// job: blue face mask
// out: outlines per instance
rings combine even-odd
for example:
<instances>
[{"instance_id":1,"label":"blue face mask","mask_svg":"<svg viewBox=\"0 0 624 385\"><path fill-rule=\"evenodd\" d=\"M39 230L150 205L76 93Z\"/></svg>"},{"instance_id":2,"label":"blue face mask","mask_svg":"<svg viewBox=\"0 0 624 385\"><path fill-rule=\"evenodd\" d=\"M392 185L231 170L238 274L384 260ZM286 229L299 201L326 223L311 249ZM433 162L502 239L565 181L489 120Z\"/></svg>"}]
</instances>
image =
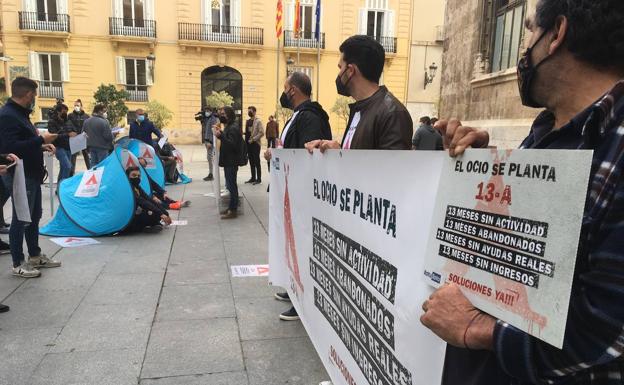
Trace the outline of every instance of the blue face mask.
<instances>
[{"instance_id":1,"label":"blue face mask","mask_svg":"<svg viewBox=\"0 0 624 385\"><path fill-rule=\"evenodd\" d=\"M137 121L142 123L143 122L145 121L145 117L144 115L140 115L137 117Z\"/></svg>"}]
</instances>

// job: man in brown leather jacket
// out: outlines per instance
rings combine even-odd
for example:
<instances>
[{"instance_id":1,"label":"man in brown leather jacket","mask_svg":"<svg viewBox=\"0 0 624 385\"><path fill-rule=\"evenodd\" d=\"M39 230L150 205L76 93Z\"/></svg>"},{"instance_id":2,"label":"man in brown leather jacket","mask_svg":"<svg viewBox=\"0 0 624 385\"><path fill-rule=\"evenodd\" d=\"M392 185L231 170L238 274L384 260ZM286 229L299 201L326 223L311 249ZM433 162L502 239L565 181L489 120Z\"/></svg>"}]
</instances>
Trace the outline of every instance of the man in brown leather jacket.
<instances>
[{"instance_id":1,"label":"man in brown leather jacket","mask_svg":"<svg viewBox=\"0 0 624 385\"><path fill-rule=\"evenodd\" d=\"M339 63L339 72L336 82L337 91L341 95L352 97L357 101L350 105L350 118L342 142L323 140L317 140L306 144L306 148L310 151L318 147L322 151L329 149L406 150L410 150L412 145L411 141L413 133L413 122L409 113L403 104L383 86L379 86L379 80L383 71L385 59L385 52L380 43L368 36L358 35L348 38L340 47L341 56Z\"/></svg>"}]
</instances>

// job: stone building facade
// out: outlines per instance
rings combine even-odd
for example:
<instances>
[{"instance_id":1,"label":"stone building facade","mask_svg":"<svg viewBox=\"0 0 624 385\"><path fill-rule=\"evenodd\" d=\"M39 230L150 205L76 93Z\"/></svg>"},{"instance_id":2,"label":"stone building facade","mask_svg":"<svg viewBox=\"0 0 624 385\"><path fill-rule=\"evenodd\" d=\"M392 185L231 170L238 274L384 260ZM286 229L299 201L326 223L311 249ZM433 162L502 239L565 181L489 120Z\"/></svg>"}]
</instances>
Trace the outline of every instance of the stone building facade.
<instances>
[{"instance_id":1,"label":"stone building facade","mask_svg":"<svg viewBox=\"0 0 624 385\"><path fill-rule=\"evenodd\" d=\"M516 148L526 135L533 120L540 111L522 106L517 85L516 64L528 41L524 23L525 18L534 11L537 0L448 0L445 23L445 37L441 80L442 84L441 99L441 117L457 117L466 125L486 129L490 132L492 145L502 148Z\"/></svg>"}]
</instances>

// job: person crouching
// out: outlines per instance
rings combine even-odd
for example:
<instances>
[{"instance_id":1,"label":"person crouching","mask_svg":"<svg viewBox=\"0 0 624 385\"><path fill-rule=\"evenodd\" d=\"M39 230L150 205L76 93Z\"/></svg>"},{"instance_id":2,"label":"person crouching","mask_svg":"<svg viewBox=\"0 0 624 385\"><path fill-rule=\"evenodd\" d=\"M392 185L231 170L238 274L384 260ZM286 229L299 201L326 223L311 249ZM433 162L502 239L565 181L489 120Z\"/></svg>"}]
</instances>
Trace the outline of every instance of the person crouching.
<instances>
[{"instance_id":1,"label":"person crouching","mask_svg":"<svg viewBox=\"0 0 624 385\"><path fill-rule=\"evenodd\" d=\"M157 204L161 206L166 210L181 210L181 208L185 208L190 206L191 202L182 200L178 201L173 200L168 196L166 191L148 175L149 180L150 184L150 188L153 195L152 197L152 201ZM148 164L145 158L139 158L139 162L142 167L146 168Z\"/></svg>"},{"instance_id":2,"label":"person crouching","mask_svg":"<svg viewBox=\"0 0 624 385\"><path fill-rule=\"evenodd\" d=\"M143 232L154 233L162 230L161 220L166 225L170 225L172 221L167 211L159 205L154 203L140 187L141 179L140 169L137 167L130 167L126 170L126 174L131 184L136 203L136 207L133 219L124 232L129 233Z\"/></svg>"}]
</instances>

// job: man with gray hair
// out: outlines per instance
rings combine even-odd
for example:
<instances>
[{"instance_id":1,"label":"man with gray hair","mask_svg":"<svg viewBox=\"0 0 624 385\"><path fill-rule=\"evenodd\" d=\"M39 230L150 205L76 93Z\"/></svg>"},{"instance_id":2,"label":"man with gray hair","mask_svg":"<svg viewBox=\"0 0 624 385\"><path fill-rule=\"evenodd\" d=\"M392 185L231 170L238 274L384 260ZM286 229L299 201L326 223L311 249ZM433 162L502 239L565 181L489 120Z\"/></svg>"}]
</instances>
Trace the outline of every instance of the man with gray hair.
<instances>
[{"instance_id":1,"label":"man with gray hair","mask_svg":"<svg viewBox=\"0 0 624 385\"><path fill-rule=\"evenodd\" d=\"M282 148L293 149L297 148L301 149L305 147L305 143L316 140L332 140L332 134L328 115L319 103L311 101L312 86L310 79L306 74L299 72L293 72L286 80L284 84L284 91L280 99L280 102L283 108L293 109L294 115L286 123L277 144L277 148ZM280 319L286 321L300 320L296 310L293 306L291 309L281 314ZM277 300L284 301L290 301L288 293L277 293L275 296ZM271 156L271 150L270 148L265 151L265 159L270 162Z\"/></svg>"}]
</instances>

